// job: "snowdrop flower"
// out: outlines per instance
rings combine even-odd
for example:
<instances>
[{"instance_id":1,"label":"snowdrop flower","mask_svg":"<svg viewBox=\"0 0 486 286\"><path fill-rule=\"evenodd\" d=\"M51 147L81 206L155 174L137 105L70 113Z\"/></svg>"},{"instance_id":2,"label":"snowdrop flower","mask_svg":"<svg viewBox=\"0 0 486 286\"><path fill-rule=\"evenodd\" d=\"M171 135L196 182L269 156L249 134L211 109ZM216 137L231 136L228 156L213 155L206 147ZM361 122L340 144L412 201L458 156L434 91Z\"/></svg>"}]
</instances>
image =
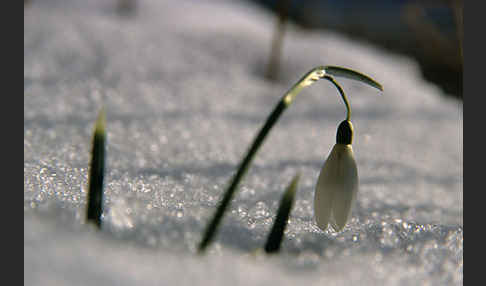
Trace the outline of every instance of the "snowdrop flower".
<instances>
[{"instance_id":1,"label":"snowdrop flower","mask_svg":"<svg viewBox=\"0 0 486 286\"><path fill-rule=\"evenodd\" d=\"M340 231L343 229L351 215L351 210L357 195L358 187L358 177L357 166L354 158L352 146L353 134L353 126L350 120L350 109L349 104L344 93L338 84L332 78L328 78L337 87L346 106L347 112L347 118L339 124L337 132L336 142L323 166L317 181L314 200L314 211L317 224L320 229L325 230L330 222L335 231Z\"/></svg>"},{"instance_id":2,"label":"snowdrop flower","mask_svg":"<svg viewBox=\"0 0 486 286\"><path fill-rule=\"evenodd\" d=\"M335 231L341 231L344 227L350 216L352 207L357 195L358 187L358 177L357 166L354 158L352 146L353 132L353 126L350 120L344 120L338 127L336 142L323 166L317 182L315 194L314 205L315 216L317 224L320 229L325 230L330 222Z\"/></svg>"},{"instance_id":3,"label":"snowdrop flower","mask_svg":"<svg viewBox=\"0 0 486 286\"><path fill-rule=\"evenodd\" d=\"M239 183L246 173L257 151L283 112L290 106L294 99L304 88L321 79L326 79L332 82L339 91L347 109L347 116L345 121L341 123L338 129L337 142L324 166L318 181L315 197L315 214L319 227L325 230L330 220L336 230L341 230L345 225L349 217L352 203L356 196L358 181L357 171L351 146L353 134L353 129L350 119L350 109L345 95L342 89L332 76L344 77L365 83L382 91L382 86L371 78L359 72L346 68L335 66L318 66L307 73L285 93L270 114L251 145L230 182L218 207L212 219L207 226L202 239L198 246L198 253L203 253L207 247L212 241L225 212L230 203Z\"/></svg>"}]
</instances>

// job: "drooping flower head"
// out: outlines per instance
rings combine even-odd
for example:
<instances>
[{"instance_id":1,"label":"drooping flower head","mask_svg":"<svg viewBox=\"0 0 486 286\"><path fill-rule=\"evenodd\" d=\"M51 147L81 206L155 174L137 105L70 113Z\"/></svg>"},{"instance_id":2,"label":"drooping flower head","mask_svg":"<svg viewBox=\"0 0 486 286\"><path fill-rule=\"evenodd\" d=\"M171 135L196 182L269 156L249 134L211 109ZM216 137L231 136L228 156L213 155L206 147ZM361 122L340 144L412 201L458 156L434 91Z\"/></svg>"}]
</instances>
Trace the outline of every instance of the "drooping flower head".
<instances>
[{"instance_id":1,"label":"drooping flower head","mask_svg":"<svg viewBox=\"0 0 486 286\"><path fill-rule=\"evenodd\" d=\"M345 226L351 215L351 211L357 195L358 189L358 176L357 167L352 148L353 133L354 129L350 119L350 106L343 91L334 79L330 78L329 80L334 83L340 92L347 109L347 114L346 119L339 124L336 136L336 142L324 164L320 173L316 186L314 201L314 212L317 225L322 230L326 230L329 223L335 231L341 231Z\"/></svg>"},{"instance_id":2,"label":"drooping flower head","mask_svg":"<svg viewBox=\"0 0 486 286\"><path fill-rule=\"evenodd\" d=\"M351 121L345 120L339 125L337 135L336 142L323 166L317 182L315 194L314 205L315 218L319 228L325 231L330 222L335 231L340 231L343 229L350 217L352 207L356 199L358 188L358 176L357 167L352 150L353 127Z\"/></svg>"},{"instance_id":3,"label":"drooping flower head","mask_svg":"<svg viewBox=\"0 0 486 286\"><path fill-rule=\"evenodd\" d=\"M347 108L347 117L338 129L337 142L324 166L318 181L316 192L316 219L321 229L326 229L331 217L335 229L342 229L349 217L352 201L357 189L357 175L356 164L353 157L351 145L353 136L353 129L350 119L351 111L344 93L338 83L334 80L333 76L342 77L360 81L378 89L383 90L382 86L371 78L359 72L346 68L335 66L319 66L314 68L307 73L285 93L269 115L241 162L237 171L232 178L212 219L207 226L198 247L198 252L203 253L213 239L225 212L241 180L245 175L257 151L281 115L293 101L296 96L306 87L321 79L326 79L332 82L338 89Z\"/></svg>"}]
</instances>

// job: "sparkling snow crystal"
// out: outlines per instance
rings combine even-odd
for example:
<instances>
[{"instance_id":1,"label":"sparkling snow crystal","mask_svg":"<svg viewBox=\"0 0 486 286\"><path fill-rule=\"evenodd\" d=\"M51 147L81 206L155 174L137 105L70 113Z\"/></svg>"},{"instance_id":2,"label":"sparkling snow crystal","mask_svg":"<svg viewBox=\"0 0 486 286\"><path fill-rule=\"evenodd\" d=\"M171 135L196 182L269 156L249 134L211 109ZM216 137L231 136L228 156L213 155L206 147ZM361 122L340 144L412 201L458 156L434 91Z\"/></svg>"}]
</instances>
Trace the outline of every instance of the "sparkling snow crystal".
<instances>
[{"instance_id":1,"label":"sparkling snow crystal","mask_svg":"<svg viewBox=\"0 0 486 286\"><path fill-rule=\"evenodd\" d=\"M277 83L264 81L263 74L269 53L274 17L243 1L138 1L133 14L117 14L116 1L51 1L32 1L24 10L24 283L28 285L463 285L463 234L462 103L444 95L440 89L422 79L417 64L412 60L331 32L309 32L290 26L284 41L281 76ZM353 146L359 171L360 187L352 217L342 232L322 231L316 226L313 216L313 196L318 173L335 140L336 127L346 114L335 88L328 81L321 81L304 90L277 124L260 150L235 196L212 245L204 257L196 255L196 246L242 156L276 102L304 74L317 65L336 65L351 68L370 75L385 86L383 93L354 81L338 78L352 106L355 135ZM103 228L100 232L85 222L87 179L93 127L102 104L106 109L107 157ZM273 223L280 198L293 175L301 171L300 183L280 254L268 257L253 252L263 246Z\"/></svg>"}]
</instances>

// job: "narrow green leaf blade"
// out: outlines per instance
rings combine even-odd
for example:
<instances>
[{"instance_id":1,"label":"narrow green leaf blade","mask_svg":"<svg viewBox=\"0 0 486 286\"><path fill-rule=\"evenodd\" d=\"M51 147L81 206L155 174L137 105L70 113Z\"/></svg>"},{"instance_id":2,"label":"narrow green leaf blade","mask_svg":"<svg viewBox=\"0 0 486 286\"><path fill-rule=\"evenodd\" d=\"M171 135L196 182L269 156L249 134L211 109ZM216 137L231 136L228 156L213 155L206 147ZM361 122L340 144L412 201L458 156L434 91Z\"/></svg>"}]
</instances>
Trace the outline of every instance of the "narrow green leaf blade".
<instances>
[{"instance_id":1,"label":"narrow green leaf blade","mask_svg":"<svg viewBox=\"0 0 486 286\"><path fill-rule=\"evenodd\" d=\"M282 114L293 101L296 96L301 92L303 88L309 86L325 76L324 66L319 66L309 71L285 93L270 114L254 140L246 155L241 162L236 173L231 180L229 185L224 194L223 198L212 219L206 228L201 241L198 246L198 253L202 254L213 240L225 212L240 182L245 175L255 155L267 136Z\"/></svg>"},{"instance_id":2,"label":"narrow green leaf blade","mask_svg":"<svg viewBox=\"0 0 486 286\"><path fill-rule=\"evenodd\" d=\"M92 154L89 177L87 216L87 221L92 222L99 228L101 228L101 218L103 210L103 185L105 162L105 149L106 141L105 118L105 111L102 109L96 122L93 137Z\"/></svg>"},{"instance_id":3,"label":"narrow green leaf blade","mask_svg":"<svg viewBox=\"0 0 486 286\"><path fill-rule=\"evenodd\" d=\"M269 254L278 252L280 249L281 243L283 239L284 233L293 204L300 174L296 174L291 182L287 188L280 202L275 221L270 234L267 239L267 241L264 248L265 252Z\"/></svg>"},{"instance_id":4,"label":"narrow green leaf blade","mask_svg":"<svg viewBox=\"0 0 486 286\"><path fill-rule=\"evenodd\" d=\"M370 77L359 72L346 68L335 66L325 66L325 71L327 74L339 77L342 77L355 80L360 81L378 89L383 92L383 88L382 85Z\"/></svg>"},{"instance_id":5,"label":"narrow green leaf blade","mask_svg":"<svg viewBox=\"0 0 486 286\"><path fill-rule=\"evenodd\" d=\"M228 187L225 192L222 200L210 222L205 229L202 239L198 246L198 253L202 254L213 240L225 212L241 180L242 180L251 164L253 158L275 124L286 109L292 103L295 98L304 88L309 86L320 79L324 78L329 80L326 69L327 68L332 72L339 75L367 82L378 89L382 90L382 86L370 78L357 72L345 68L318 66L309 71L286 92L277 104L269 116L260 130L239 166L237 171L232 178ZM338 89L346 102L344 94L339 85L331 79L331 80Z\"/></svg>"},{"instance_id":6,"label":"narrow green leaf blade","mask_svg":"<svg viewBox=\"0 0 486 286\"><path fill-rule=\"evenodd\" d=\"M236 173L232 178L229 185L224 194L224 196L212 219L206 228L201 241L198 246L198 253L202 254L213 240L225 212L240 182L247 172L251 163L253 158L276 122L288 105L284 102L285 95L277 104L272 112L268 117L264 125L259 132L248 151L246 155L241 162Z\"/></svg>"}]
</instances>

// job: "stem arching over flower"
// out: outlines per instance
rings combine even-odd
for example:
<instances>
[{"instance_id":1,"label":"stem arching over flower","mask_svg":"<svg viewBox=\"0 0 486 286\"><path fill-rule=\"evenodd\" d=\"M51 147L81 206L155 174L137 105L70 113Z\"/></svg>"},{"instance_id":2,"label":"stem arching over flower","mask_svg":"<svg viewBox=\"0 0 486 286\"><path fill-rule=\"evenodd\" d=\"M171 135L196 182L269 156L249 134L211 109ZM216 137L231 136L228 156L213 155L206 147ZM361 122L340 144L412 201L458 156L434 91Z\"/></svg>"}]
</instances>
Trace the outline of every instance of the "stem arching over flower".
<instances>
[{"instance_id":1,"label":"stem arching over flower","mask_svg":"<svg viewBox=\"0 0 486 286\"><path fill-rule=\"evenodd\" d=\"M223 215L231 200L237 188L239 183L246 173L251 163L254 156L268 134L283 112L293 101L296 96L301 92L303 88L309 86L320 79L324 78L331 81L338 89L347 107L347 119L350 115L350 110L349 105L342 89L336 81L330 76L332 75L345 77L363 82L381 90L381 85L369 77L350 69L343 68L332 66L319 66L314 68L307 73L285 93L268 117L266 121L254 140L247 153L241 162L237 171L230 181L230 183L216 212L206 229L203 237L198 247L198 253L204 252L207 247L211 242L223 217Z\"/></svg>"},{"instance_id":2,"label":"stem arching over flower","mask_svg":"<svg viewBox=\"0 0 486 286\"><path fill-rule=\"evenodd\" d=\"M345 94L343 90L339 84L335 81L333 77L326 75L324 78L332 82L338 90L339 91L344 103L346 107L347 112L346 116L346 120L350 120L351 113L351 109L349 103Z\"/></svg>"},{"instance_id":3,"label":"stem arching over flower","mask_svg":"<svg viewBox=\"0 0 486 286\"><path fill-rule=\"evenodd\" d=\"M314 199L314 214L318 227L324 231L330 222L335 231L341 231L345 226L351 215L351 210L356 199L359 186L359 182L357 166L353 152L352 144L354 129L350 120L351 110L349 103L340 85L330 76L326 75L325 78L332 82L340 92L347 110L346 119L339 124L336 136L336 142L325 162L322 168L317 181ZM365 75L359 73L351 72L347 69L338 67L329 67L329 73L338 76L343 76L352 79L357 79L381 90L383 90L381 85Z\"/></svg>"}]
</instances>

